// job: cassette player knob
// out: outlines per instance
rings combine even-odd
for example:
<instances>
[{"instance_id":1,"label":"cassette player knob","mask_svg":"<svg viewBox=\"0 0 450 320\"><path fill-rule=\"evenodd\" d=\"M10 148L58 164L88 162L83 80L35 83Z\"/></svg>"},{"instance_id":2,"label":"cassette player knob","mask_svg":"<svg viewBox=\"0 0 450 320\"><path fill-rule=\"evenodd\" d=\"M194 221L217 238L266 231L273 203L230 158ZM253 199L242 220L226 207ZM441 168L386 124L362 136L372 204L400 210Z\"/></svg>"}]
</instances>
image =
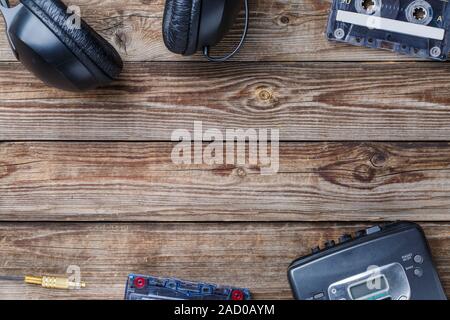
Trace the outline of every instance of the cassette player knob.
<instances>
[{"instance_id":1,"label":"cassette player knob","mask_svg":"<svg viewBox=\"0 0 450 320\"><path fill-rule=\"evenodd\" d=\"M349 234L346 234L342 235L339 239L339 243L342 243L352 240L352 236Z\"/></svg>"},{"instance_id":2,"label":"cassette player knob","mask_svg":"<svg viewBox=\"0 0 450 320\"><path fill-rule=\"evenodd\" d=\"M326 242L325 243L325 248L330 248L334 246L335 246L335 242L334 240L330 240Z\"/></svg>"}]
</instances>

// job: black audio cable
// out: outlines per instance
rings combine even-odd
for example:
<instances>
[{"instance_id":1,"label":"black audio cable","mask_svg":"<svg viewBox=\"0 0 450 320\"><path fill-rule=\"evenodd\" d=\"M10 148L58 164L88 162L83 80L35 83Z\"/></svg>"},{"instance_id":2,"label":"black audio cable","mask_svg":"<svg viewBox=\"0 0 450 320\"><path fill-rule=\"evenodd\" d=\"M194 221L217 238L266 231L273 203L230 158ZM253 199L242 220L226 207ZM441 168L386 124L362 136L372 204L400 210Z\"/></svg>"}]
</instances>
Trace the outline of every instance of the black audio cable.
<instances>
[{"instance_id":1,"label":"black audio cable","mask_svg":"<svg viewBox=\"0 0 450 320\"><path fill-rule=\"evenodd\" d=\"M0 281L24 281L25 279L25 277L23 276L12 276L4 275L0 275Z\"/></svg>"},{"instance_id":2,"label":"black audio cable","mask_svg":"<svg viewBox=\"0 0 450 320\"><path fill-rule=\"evenodd\" d=\"M204 47L203 53L206 58L210 61L215 62L223 62L233 57L240 50L243 45L248 33L249 25L249 7L248 0L244 0L245 6L245 21L243 33L241 37L241 39L237 47L229 54L225 56L221 57L212 57L210 54L210 49L208 46Z\"/></svg>"}]
</instances>

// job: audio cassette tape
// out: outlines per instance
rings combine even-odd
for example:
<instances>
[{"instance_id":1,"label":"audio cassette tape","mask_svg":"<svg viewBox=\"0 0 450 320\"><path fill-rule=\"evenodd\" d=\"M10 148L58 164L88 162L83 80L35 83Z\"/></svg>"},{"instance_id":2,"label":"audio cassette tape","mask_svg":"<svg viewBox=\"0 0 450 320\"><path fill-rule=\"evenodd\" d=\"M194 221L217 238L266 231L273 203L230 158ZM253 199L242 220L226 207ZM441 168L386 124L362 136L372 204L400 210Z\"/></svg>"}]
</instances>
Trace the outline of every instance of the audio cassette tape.
<instances>
[{"instance_id":1,"label":"audio cassette tape","mask_svg":"<svg viewBox=\"0 0 450 320\"><path fill-rule=\"evenodd\" d=\"M354 45L387 50L422 58L426 58L443 61L447 59L450 48L449 40L450 8L447 0L333 0L327 28L327 39L347 43Z\"/></svg>"},{"instance_id":2,"label":"audio cassette tape","mask_svg":"<svg viewBox=\"0 0 450 320\"><path fill-rule=\"evenodd\" d=\"M125 293L125 300L229 300L238 301L251 299L251 295L248 289L217 285L208 283L186 281L173 278L164 278L142 275L130 274L127 281Z\"/></svg>"}]
</instances>

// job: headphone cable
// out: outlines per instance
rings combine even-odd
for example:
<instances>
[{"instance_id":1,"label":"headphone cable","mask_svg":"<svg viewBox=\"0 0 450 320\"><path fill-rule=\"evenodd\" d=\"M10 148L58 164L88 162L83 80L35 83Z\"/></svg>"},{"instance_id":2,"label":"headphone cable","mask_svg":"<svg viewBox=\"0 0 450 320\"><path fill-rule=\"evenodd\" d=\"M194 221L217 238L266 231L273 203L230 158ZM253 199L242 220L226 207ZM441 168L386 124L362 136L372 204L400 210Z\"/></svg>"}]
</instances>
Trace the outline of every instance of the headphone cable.
<instances>
[{"instance_id":1,"label":"headphone cable","mask_svg":"<svg viewBox=\"0 0 450 320\"><path fill-rule=\"evenodd\" d=\"M228 60L234 56L241 48L242 47L247 36L248 31L249 27L249 9L248 0L244 0L245 4L245 21L243 33L240 41L237 47L229 54L225 56L221 57L212 57L210 54L210 48L207 46L204 47L203 53L206 58L210 61L215 62L223 62Z\"/></svg>"},{"instance_id":2,"label":"headphone cable","mask_svg":"<svg viewBox=\"0 0 450 320\"><path fill-rule=\"evenodd\" d=\"M14 276L4 275L0 275L0 281L24 281L25 277L23 276ZM3 0L2 1L3 3Z\"/></svg>"},{"instance_id":3,"label":"headphone cable","mask_svg":"<svg viewBox=\"0 0 450 320\"><path fill-rule=\"evenodd\" d=\"M49 276L43 275L45 276L34 276L26 275L28 276L5 275L0 275L0 281L6 281L11 282L15 281L22 282L33 285L38 285L44 288L51 289L67 289L65 290L80 289L86 287L86 283L83 281L73 281L67 277Z\"/></svg>"}]
</instances>

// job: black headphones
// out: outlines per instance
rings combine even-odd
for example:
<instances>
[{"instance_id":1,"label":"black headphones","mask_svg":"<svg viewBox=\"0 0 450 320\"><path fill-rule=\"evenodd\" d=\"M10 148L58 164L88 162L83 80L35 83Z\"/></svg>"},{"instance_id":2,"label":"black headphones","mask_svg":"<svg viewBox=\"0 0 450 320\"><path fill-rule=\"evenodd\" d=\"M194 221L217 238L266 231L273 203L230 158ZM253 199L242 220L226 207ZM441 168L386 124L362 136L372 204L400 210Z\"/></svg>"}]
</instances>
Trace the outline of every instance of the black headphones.
<instances>
[{"instance_id":1,"label":"black headphones","mask_svg":"<svg viewBox=\"0 0 450 320\"><path fill-rule=\"evenodd\" d=\"M0 8L6 23L7 36L14 53L27 69L48 85L65 90L74 91L81 91L107 85L119 75L123 67L123 63L120 56L112 46L80 18L80 26L75 26L70 24L72 17L65 4L59 0L22 0L16 7L10 7L8 0L0 0ZM190 55L201 49L208 58L213 61L223 61L233 56L243 44L248 28L248 0L245 0L246 16L245 28L241 41L236 49L230 54L224 57L214 58L209 55L209 47L217 44L228 31L241 7L241 0L167 0L165 10L163 28L163 35L166 46L173 52L185 55Z\"/></svg>"},{"instance_id":2,"label":"black headphones","mask_svg":"<svg viewBox=\"0 0 450 320\"><path fill-rule=\"evenodd\" d=\"M71 26L68 22L71 18L66 6L60 0L23 0L16 6L11 9L7 0L1 0L1 8L7 27L7 37L16 56L26 68L47 84L64 90L77 91L85 90L108 84L119 75L123 66L122 60L116 50L81 19L79 27Z\"/></svg>"},{"instance_id":3,"label":"black headphones","mask_svg":"<svg viewBox=\"0 0 450 320\"><path fill-rule=\"evenodd\" d=\"M248 0L244 0L245 6L245 22L244 31L240 42L233 52L223 57L212 57L209 52L209 48L219 43L229 30L235 20L243 2L239 0L166 0L163 24L163 36L166 47L171 51L178 54L187 55L191 55L201 50L208 59L212 61L223 61L227 60L236 54L244 43L247 34L249 22L249 15Z\"/></svg>"}]
</instances>

